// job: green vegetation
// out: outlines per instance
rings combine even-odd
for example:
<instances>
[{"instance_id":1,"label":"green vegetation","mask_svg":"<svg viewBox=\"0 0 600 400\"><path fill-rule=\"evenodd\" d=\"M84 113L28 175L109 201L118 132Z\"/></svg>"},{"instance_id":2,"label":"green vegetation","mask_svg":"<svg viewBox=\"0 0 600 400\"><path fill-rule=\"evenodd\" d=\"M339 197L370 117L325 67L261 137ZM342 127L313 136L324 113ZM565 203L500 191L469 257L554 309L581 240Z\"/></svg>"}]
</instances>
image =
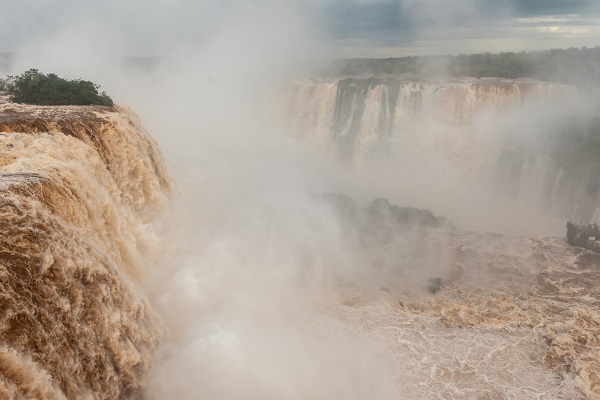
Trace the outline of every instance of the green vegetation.
<instances>
[{"instance_id":1,"label":"green vegetation","mask_svg":"<svg viewBox=\"0 0 600 400\"><path fill-rule=\"evenodd\" d=\"M455 56L430 56L375 59L358 59L338 60L327 73L331 75L361 75L382 74L405 75L419 79L433 79L455 77L467 77L530 78L572 84L581 87L600 87L600 47L588 48L583 48L556 49L543 51L514 53L510 52L495 54L490 53L470 54L463 54Z\"/></svg>"},{"instance_id":2,"label":"green vegetation","mask_svg":"<svg viewBox=\"0 0 600 400\"><path fill-rule=\"evenodd\" d=\"M0 89L9 93L11 101L18 103L41 105L90 105L113 106L113 100L104 92L98 93L99 86L89 81L85 81L80 79L72 80L67 80L59 77L55 74L50 74L46 75L40 72L36 69L31 69L18 76L9 76L5 79L0 79Z\"/></svg>"}]
</instances>

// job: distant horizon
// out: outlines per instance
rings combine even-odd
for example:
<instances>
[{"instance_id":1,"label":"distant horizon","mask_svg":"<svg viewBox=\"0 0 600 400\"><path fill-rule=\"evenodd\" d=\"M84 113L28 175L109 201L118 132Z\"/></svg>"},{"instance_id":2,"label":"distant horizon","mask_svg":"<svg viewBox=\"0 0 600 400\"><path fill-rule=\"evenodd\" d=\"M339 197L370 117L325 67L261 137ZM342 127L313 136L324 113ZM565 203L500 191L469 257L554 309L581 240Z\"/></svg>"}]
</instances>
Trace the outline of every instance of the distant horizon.
<instances>
[{"instance_id":1,"label":"distant horizon","mask_svg":"<svg viewBox=\"0 0 600 400\"><path fill-rule=\"evenodd\" d=\"M342 57L322 58L322 60L328 61L361 60L375 60L394 59L420 57L448 57L465 56L481 54L494 54L492 55L526 53L524 54L534 53L538 53L556 50L564 50L575 49L579 50L586 49L600 49L600 44L593 46L581 46L559 47L544 48L536 50L525 50L515 51L511 50L491 51L478 51L458 53L422 54L408 54L404 55L371 57L367 56L347 57ZM152 55L111 55L105 58L110 59L116 58L121 59L172 59L180 58L180 56L168 55L162 55L154 54ZM0 56L30 55L35 52L19 51L0 51Z\"/></svg>"}]
</instances>

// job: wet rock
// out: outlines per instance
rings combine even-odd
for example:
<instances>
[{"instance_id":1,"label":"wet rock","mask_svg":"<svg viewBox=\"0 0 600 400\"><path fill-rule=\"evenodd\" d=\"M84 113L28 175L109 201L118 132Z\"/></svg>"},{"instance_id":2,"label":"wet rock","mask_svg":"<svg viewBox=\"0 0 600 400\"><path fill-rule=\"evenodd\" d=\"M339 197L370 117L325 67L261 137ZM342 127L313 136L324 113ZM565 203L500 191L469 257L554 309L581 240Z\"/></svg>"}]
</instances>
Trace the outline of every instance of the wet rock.
<instances>
[{"instance_id":1,"label":"wet rock","mask_svg":"<svg viewBox=\"0 0 600 400\"><path fill-rule=\"evenodd\" d=\"M358 225L392 225L408 227L417 226L455 230L453 222L447 218L435 216L430 210L410 207L402 207L391 204L387 199L381 198L374 199L368 206L359 206L352 197L345 194L337 193L325 193L318 196L321 199L332 205L334 209L345 221L349 221Z\"/></svg>"},{"instance_id":2,"label":"wet rock","mask_svg":"<svg viewBox=\"0 0 600 400\"><path fill-rule=\"evenodd\" d=\"M442 282L441 278L437 277L435 277L428 280L428 283L426 287L428 292L432 294L436 294L440 289L441 291Z\"/></svg>"},{"instance_id":3,"label":"wet rock","mask_svg":"<svg viewBox=\"0 0 600 400\"><path fill-rule=\"evenodd\" d=\"M367 209L368 218L371 223L387 223L408 225L417 226L424 226L436 228L444 228L454 230L455 226L448 218L435 216L430 210L407 207L401 207L390 204L388 200L383 198L378 198L373 201Z\"/></svg>"},{"instance_id":4,"label":"wet rock","mask_svg":"<svg viewBox=\"0 0 600 400\"><path fill-rule=\"evenodd\" d=\"M591 224L571 220L567 222L567 239L570 245L584 248L595 252L600 253L600 244L598 241L600 238L600 226L597 224Z\"/></svg>"}]
</instances>

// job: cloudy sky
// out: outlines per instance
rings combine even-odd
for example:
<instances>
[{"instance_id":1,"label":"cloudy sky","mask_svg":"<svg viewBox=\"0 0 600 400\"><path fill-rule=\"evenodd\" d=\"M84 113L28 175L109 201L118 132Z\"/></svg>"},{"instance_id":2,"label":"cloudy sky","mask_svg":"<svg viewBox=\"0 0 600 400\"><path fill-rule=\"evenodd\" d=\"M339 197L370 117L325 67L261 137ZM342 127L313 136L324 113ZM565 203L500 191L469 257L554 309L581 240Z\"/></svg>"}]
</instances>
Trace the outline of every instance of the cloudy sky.
<instances>
[{"instance_id":1,"label":"cloudy sky","mask_svg":"<svg viewBox=\"0 0 600 400\"><path fill-rule=\"evenodd\" d=\"M95 46L118 49L120 53L128 55L163 55L175 46L197 46L208 40L218 27L244 23L247 19L259 29L269 25L285 37L287 22L296 27L300 24L329 47L328 53L336 57L388 57L421 54L452 54L489 51L493 52L531 50L600 45L600 1L594 0L291 0L287 1L263 0L107 0L100 2L73 0L1 0L3 19L0 25L0 51L21 51L34 48L50 38L67 41L83 35ZM279 20L279 24L271 24L272 20Z\"/></svg>"},{"instance_id":2,"label":"cloudy sky","mask_svg":"<svg viewBox=\"0 0 600 400\"><path fill-rule=\"evenodd\" d=\"M380 57L416 54L451 54L489 51L493 52L531 50L584 46L593 47L600 45L600 2L592 0L386 0L363 0L351 1L335 0L325 7L329 32L343 53L350 56L369 56Z\"/></svg>"}]
</instances>

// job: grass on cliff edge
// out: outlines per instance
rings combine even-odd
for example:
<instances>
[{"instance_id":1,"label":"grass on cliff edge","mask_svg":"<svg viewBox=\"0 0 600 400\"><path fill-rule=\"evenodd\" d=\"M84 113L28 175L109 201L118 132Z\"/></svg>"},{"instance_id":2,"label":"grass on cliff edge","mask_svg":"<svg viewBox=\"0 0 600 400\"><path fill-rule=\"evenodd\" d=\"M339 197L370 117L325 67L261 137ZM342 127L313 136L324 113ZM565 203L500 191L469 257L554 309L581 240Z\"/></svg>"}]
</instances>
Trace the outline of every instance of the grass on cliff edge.
<instances>
[{"instance_id":1,"label":"grass on cliff edge","mask_svg":"<svg viewBox=\"0 0 600 400\"><path fill-rule=\"evenodd\" d=\"M63 79L52 73L46 75L40 72L36 69L31 69L17 76L9 76L4 79L0 79L0 89L8 92L11 101L17 103L40 105L90 105L113 106L113 100L104 92L98 93L99 86L89 81L85 81L80 79L72 80Z\"/></svg>"}]
</instances>

